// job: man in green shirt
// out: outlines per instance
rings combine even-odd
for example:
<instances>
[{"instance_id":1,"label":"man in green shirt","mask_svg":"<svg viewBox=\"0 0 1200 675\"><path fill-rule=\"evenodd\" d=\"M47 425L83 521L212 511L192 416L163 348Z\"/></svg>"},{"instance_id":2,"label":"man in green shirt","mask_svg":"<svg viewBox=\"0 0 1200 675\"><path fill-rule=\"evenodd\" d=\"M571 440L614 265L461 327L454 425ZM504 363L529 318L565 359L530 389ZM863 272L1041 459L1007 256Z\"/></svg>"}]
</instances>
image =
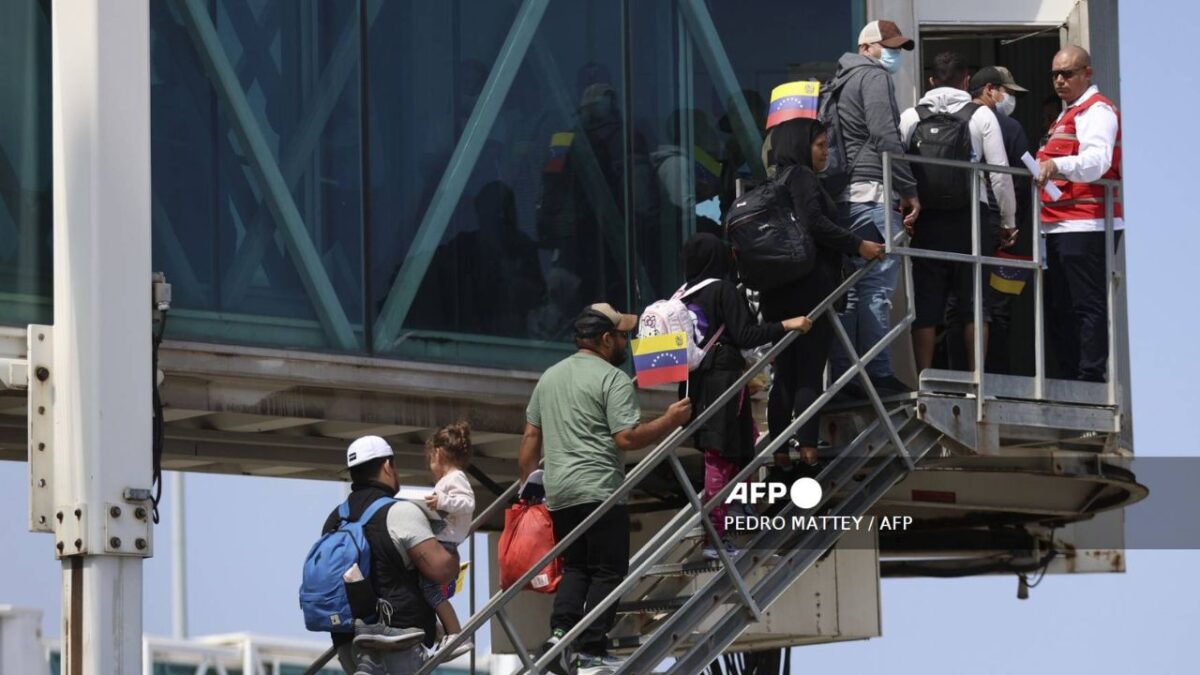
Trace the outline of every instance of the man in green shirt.
<instances>
[{"instance_id":1,"label":"man in green shirt","mask_svg":"<svg viewBox=\"0 0 1200 675\"><path fill-rule=\"evenodd\" d=\"M686 398L671 405L661 417L642 425L633 381L618 368L628 357L629 332L637 326L637 316L620 313L605 302L587 306L574 323L577 352L548 369L538 381L527 408L527 421L520 450L520 473L523 483L545 454L544 488L557 539L563 539L618 488L625 477L623 453L654 445L691 418L691 402ZM629 517L624 505L615 505L562 554L563 577L558 587L550 623L552 635L542 650L549 649L594 606L610 594L629 572ZM580 636L576 644L578 675L597 675L612 672L613 660L607 656L607 633L616 619L615 604ZM550 667L555 674L571 672L571 658L565 655Z\"/></svg>"}]
</instances>

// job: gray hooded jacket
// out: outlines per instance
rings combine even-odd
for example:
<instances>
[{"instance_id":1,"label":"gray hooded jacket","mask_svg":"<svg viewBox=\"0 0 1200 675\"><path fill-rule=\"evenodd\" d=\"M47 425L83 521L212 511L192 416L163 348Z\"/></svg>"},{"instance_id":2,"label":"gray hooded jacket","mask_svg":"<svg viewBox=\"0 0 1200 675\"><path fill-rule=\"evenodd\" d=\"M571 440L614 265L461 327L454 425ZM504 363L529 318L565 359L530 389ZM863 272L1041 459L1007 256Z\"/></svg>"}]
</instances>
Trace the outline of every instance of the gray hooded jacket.
<instances>
[{"instance_id":1,"label":"gray hooded jacket","mask_svg":"<svg viewBox=\"0 0 1200 675\"><path fill-rule=\"evenodd\" d=\"M834 78L834 85L844 82L838 102L838 109L842 135L848 162L854 164L850 183L883 182L882 153L886 151L901 155L905 152L898 129L900 116L895 97L894 85L888 72L881 66L879 61L856 53L846 53L839 60L839 69ZM903 197L916 196L916 183L908 162L893 162L893 189Z\"/></svg>"}]
</instances>

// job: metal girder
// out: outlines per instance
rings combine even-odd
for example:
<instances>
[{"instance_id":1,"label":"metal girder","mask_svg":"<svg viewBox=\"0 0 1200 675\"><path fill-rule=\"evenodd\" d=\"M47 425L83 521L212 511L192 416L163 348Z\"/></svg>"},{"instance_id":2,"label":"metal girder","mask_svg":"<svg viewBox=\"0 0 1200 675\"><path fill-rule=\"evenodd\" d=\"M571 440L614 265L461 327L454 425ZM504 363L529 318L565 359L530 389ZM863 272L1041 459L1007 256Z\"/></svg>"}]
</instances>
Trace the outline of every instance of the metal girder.
<instances>
[{"instance_id":1,"label":"metal girder","mask_svg":"<svg viewBox=\"0 0 1200 675\"><path fill-rule=\"evenodd\" d=\"M627 250L626 242L621 239L620 234L625 225L625 219L608 185L596 155L584 132L576 136L578 141L571 145L572 160L580 172L580 182L586 198L596 215L608 245L612 251L623 253ZM532 62L538 69L547 86L550 100L563 119L571 119L576 115L575 106L568 94L569 90L556 65L550 49L541 36L535 36L532 45ZM639 263L636 271L641 288L653 294L653 286L644 265ZM626 214L631 211L633 205L626 204ZM626 172L632 168L627 165Z\"/></svg>"},{"instance_id":2,"label":"metal girder","mask_svg":"<svg viewBox=\"0 0 1200 675\"><path fill-rule=\"evenodd\" d=\"M732 102L732 107L727 109L734 132L747 163L756 176L766 176L761 157L762 135L742 94L742 90L727 53L722 44L719 33L703 0L680 0L679 9L694 42L709 73L729 106Z\"/></svg>"},{"instance_id":3,"label":"metal girder","mask_svg":"<svg viewBox=\"0 0 1200 675\"><path fill-rule=\"evenodd\" d=\"M523 0L516 17L451 158L411 244L404 262L388 294L382 311L375 324L374 346L377 351L386 351L398 335L471 174L548 5L550 0Z\"/></svg>"},{"instance_id":4,"label":"metal girder","mask_svg":"<svg viewBox=\"0 0 1200 675\"><path fill-rule=\"evenodd\" d=\"M346 351L358 349L358 344L354 332L291 195L288 186L260 130L254 115L202 0L176 0L181 9L197 52L229 117L231 125L250 161L250 165L262 189L264 198L276 220L282 227L285 242L308 294L313 301L319 319L333 346Z\"/></svg>"},{"instance_id":5,"label":"metal girder","mask_svg":"<svg viewBox=\"0 0 1200 675\"><path fill-rule=\"evenodd\" d=\"M305 175L306 161L311 155L332 112L357 64L359 54L355 42L359 35L357 22L349 22L338 37L330 58L319 78L312 101L300 116L300 123L282 153L281 172L284 180L289 187L293 186ZM246 234L222 282L222 303L227 306L235 304L242 299L275 231L268 209L261 206L246 221ZM382 7L382 3L366 3L368 26L373 25Z\"/></svg>"}]
</instances>

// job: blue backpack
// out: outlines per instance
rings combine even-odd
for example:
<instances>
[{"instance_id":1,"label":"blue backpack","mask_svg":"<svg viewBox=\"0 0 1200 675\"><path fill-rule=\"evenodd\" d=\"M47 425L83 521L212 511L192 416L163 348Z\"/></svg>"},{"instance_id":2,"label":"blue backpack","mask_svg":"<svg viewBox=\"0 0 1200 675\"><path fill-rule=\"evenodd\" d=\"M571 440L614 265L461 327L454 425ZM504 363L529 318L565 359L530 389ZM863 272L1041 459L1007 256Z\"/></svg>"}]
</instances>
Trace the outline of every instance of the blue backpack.
<instances>
[{"instance_id":1,"label":"blue backpack","mask_svg":"<svg viewBox=\"0 0 1200 675\"><path fill-rule=\"evenodd\" d=\"M338 507L339 525L336 529L323 535L311 548L305 560L299 598L307 629L311 631L349 633L353 631L353 615L349 596L343 574L356 562L365 580L369 579L371 563L370 547L362 528L381 509L398 501L392 498L382 497L371 504L357 520L349 520L349 501L344 502Z\"/></svg>"}]
</instances>

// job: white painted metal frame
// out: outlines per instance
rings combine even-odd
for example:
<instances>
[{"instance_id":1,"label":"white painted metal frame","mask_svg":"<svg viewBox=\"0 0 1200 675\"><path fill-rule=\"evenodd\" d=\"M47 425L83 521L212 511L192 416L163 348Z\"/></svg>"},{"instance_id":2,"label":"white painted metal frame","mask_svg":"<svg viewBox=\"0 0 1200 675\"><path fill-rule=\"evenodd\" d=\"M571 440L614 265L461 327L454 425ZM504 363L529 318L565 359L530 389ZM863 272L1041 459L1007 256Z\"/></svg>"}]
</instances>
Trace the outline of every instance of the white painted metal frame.
<instances>
[{"instance_id":1,"label":"white painted metal frame","mask_svg":"<svg viewBox=\"0 0 1200 675\"><path fill-rule=\"evenodd\" d=\"M150 527L145 502L130 490L148 492L151 485L151 259L149 6L146 0L58 0L52 10L52 86L54 205L54 295L53 366L48 369L55 415L53 433L55 528L63 570L64 675L141 673L142 605L142 557L150 554Z\"/></svg>"}]
</instances>

